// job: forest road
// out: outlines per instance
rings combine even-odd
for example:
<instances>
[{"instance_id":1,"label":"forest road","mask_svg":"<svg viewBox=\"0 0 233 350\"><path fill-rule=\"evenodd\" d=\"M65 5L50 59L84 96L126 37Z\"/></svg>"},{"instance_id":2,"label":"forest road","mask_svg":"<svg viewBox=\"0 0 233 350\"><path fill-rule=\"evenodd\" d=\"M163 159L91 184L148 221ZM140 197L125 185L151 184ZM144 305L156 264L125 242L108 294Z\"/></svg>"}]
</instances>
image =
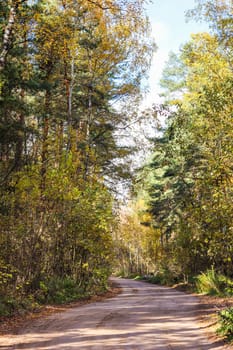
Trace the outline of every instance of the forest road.
<instances>
[{"instance_id":1,"label":"forest road","mask_svg":"<svg viewBox=\"0 0 233 350\"><path fill-rule=\"evenodd\" d=\"M125 349L156 350L212 350L229 349L231 348L214 339L208 339L205 333L205 327L201 327L196 318L200 306L198 300L195 296L185 294L168 287L163 287L142 282L122 279L114 279L123 289L122 293L114 298L70 309L64 312L54 314L48 317L33 321L27 328L21 329L18 334L0 337L0 349L23 349L32 350L36 349L43 350L51 349L56 350L80 349L85 350L121 350Z\"/></svg>"}]
</instances>

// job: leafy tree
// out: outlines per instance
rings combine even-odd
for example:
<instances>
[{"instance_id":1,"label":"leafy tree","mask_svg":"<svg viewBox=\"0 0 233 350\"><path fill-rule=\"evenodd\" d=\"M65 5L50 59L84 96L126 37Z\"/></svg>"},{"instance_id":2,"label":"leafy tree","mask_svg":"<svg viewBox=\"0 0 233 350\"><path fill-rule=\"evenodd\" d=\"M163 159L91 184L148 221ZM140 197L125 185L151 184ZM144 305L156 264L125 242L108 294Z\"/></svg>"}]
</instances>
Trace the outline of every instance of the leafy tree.
<instances>
[{"instance_id":1,"label":"leafy tree","mask_svg":"<svg viewBox=\"0 0 233 350\"><path fill-rule=\"evenodd\" d=\"M153 216L153 225L160 229L164 251L160 264L165 260L167 267L174 272L179 271L185 275L195 274L213 266L222 273L231 276L232 252L232 192L231 188L232 178L232 130L231 126L232 104L232 81L231 62L218 37L205 33L193 35L191 40L183 47L179 57L170 61L163 80L163 85L171 94L170 103L176 107L171 109L166 129L163 135L155 140L155 149L154 158L150 165L154 176L148 190L151 198L148 204L148 210ZM182 67L183 76L180 81L180 70L176 67Z\"/></svg>"},{"instance_id":2,"label":"leafy tree","mask_svg":"<svg viewBox=\"0 0 233 350\"><path fill-rule=\"evenodd\" d=\"M112 1L66 0L37 1L14 0L0 3L0 9L3 14L0 21L0 34L2 41L0 49L1 100L0 139L0 264L0 294L4 300L11 296L16 300L26 297L32 293L38 300L45 300L53 289L57 297L57 286L76 285L79 293L90 293L106 288L107 279L110 273L112 257L113 198L111 191L106 185L106 177L111 178L124 174L114 162L128 153L128 149L119 146L114 132L129 116L113 108L113 101L134 98L140 94L142 78L149 66L154 46L149 36L149 24L143 9L143 2L136 0L128 2L117 0Z\"/></svg>"}]
</instances>

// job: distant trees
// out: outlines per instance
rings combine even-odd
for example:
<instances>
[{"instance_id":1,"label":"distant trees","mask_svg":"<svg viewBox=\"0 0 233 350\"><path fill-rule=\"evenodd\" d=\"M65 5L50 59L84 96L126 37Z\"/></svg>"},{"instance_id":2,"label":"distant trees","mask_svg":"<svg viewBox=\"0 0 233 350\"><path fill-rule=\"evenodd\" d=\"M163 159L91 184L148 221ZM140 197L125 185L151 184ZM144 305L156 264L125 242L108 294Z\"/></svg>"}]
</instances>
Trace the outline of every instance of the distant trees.
<instances>
[{"instance_id":1,"label":"distant trees","mask_svg":"<svg viewBox=\"0 0 233 350\"><path fill-rule=\"evenodd\" d=\"M156 268L156 264L161 251L159 242L160 236L160 231L156 231L151 224L151 216L146 210L145 201L141 195L127 207L123 207L120 213L119 221L120 221L116 231L113 236L113 240L115 248L115 262L114 266L115 270L123 276L129 276L137 274L144 274L152 272Z\"/></svg>"}]
</instances>

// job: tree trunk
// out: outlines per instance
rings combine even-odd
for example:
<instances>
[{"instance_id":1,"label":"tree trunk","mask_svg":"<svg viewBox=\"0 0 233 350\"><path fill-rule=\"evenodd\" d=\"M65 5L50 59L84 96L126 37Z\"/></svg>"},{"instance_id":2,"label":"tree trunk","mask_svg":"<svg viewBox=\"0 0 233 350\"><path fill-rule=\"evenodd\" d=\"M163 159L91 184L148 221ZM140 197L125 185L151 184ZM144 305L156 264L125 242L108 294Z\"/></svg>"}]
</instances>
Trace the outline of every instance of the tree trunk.
<instances>
[{"instance_id":1,"label":"tree trunk","mask_svg":"<svg viewBox=\"0 0 233 350\"><path fill-rule=\"evenodd\" d=\"M8 22L5 28L3 39L2 49L0 55L0 70L1 72L4 68L6 64L6 60L12 41L12 37L14 26L16 20L18 5L19 7L19 2L17 1L12 1L12 6L11 4L10 11L8 21Z\"/></svg>"},{"instance_id":2,"label":"tree trunk","mask_svg":"<svg viewBox=\"0 0 233 350\"><path fill-rule=\"evenodd\" d=\"M42 140L42 148L41 163L42 161L41 168L41 194L43 197L43 193L46 187L46 175L47 171L48 155L48 144L49 124L49 116L50 102L51 94L49 90L47 90L45 96L45 111L43 123Z\"/></svg>"}]
</instances>

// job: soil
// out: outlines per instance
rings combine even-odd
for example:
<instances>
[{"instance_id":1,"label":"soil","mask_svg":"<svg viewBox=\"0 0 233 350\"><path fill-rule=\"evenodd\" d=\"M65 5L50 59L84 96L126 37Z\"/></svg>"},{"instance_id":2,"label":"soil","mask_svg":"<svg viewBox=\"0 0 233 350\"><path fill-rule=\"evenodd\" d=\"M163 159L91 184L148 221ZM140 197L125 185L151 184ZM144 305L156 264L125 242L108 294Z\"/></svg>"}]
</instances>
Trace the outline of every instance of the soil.
<instances>
[{"instance_id":1,"label":"soil","mask_svg":"<svg viewBox=\"0 0 233 350\"><path fill-rule=\"evenodd\" d=\"M142 282L122 279L114 279L119 285L110 297L115 295L114 299L106 299L102 295L101 300L90 300L85 304L74 304L56 309L45 309L37 319L30 318L15 331L7 331L0 339L0 350L20 349L35 350L59 350L77 349L86 350L120 350L127 349L132 350L136 349L145 350L218 350L233 349L231 345L225 344L223 340L216 338L213 332L213 313L219 308L231 304L231 300L221 300L216 298L200 297L178 291L173 288L163 287ZM118 293L122 287L122 293Z\"/></svg>"}]
</instances>

